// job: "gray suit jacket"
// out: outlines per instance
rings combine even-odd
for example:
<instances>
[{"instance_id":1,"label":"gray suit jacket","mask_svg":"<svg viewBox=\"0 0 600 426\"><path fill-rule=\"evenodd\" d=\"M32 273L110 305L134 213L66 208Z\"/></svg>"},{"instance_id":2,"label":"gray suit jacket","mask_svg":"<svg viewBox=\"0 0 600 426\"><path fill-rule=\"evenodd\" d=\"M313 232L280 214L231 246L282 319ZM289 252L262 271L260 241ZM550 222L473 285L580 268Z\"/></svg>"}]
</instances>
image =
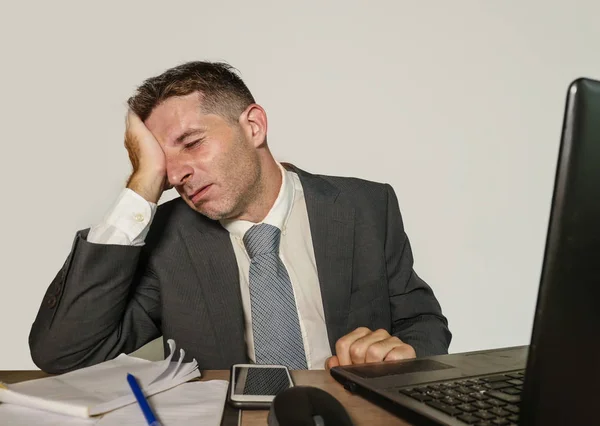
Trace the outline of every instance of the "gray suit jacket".
<instances>
[{"instance_id":1,"label":"gray suit jacket","mask_svg":"<svg viewBox=\"0 0 600 426\"><path fill-rule=\"evenodd\" d=\"M87 243L87 230L78 232L67 260L46 292L29 337L33 361L44 371L56 373L91 365L133 351L162 334L167 339L174 339L178 347L186 349L186 359L196 358L201 369L227 369L234 363L247 363L242 305L237 264L228 232L217 222L198 214L179 198L159 206L144 246L140 247ZM304 190L322 296L329 341L333 354L337 339L358 327L382 328L413 346L418 356L446 354L451 338L446 319L431 289L413 270L413 258L395 194L390 186L357 179L313 175L294 168L300 177Z\"/></svg>"}]
</instances>

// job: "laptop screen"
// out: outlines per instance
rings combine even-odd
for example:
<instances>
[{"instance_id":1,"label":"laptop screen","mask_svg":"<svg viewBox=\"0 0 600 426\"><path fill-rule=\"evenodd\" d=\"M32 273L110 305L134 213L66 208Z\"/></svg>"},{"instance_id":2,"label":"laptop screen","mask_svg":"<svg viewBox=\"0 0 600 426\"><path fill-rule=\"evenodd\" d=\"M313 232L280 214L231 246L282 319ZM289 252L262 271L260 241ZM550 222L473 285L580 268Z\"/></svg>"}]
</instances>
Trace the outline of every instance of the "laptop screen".
<instances>
[{"instance_id":1,"label":"laptop screen","mask_svg":"<svg viewBox=\"0 0 600 426\"><path fill-rule=\"evenodd\" d=\"M597 384L600 379L600 82L580 78L569 87L550 218L533 332L522 399L521 424L542 425L565 424L582 425L597 417Z\"/></svg>"}]
</instances>

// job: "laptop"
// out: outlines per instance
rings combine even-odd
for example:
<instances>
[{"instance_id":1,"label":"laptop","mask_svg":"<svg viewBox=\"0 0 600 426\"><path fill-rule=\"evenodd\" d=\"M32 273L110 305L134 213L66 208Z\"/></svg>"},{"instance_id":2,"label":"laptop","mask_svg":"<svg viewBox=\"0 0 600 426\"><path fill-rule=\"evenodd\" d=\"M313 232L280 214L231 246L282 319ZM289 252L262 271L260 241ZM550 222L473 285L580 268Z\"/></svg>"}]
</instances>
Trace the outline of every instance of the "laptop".
<instances>
[{"instance_id":1,"label":"laptop","mask_svg":"<svg viewBox=\"0 0 600 426\"><path fill-rule=\"evenodd\" d=\"M583 425L600 424L600 287L600 81L582 78L571 83L568 89L543 265L530 345L524 346L420 358L412 360L338 367L331 369L331 375L348 389L384 407L416 425Z\"/></svg>"}]
</instances>

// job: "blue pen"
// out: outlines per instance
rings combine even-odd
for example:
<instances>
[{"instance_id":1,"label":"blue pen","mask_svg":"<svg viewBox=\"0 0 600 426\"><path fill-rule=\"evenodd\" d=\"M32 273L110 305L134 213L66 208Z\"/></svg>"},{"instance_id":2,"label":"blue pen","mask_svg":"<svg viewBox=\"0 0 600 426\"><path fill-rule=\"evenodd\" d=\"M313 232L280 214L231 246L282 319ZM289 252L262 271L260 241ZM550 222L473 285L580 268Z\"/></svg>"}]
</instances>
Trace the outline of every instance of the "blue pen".
<instances>
[{"instance_id":1,"label":"blue pen","mask_svg":"<svg viewBox=\"0 0 600 426\"><path fill-rule=\"evenodd\" d=\"M129 374L127 376L127 380L145 417L147 422L149 426L161 426L160 422L156 418L149 405L142 391L137 382L136 378L133 375Z\"/></svg>"}]
</instances>

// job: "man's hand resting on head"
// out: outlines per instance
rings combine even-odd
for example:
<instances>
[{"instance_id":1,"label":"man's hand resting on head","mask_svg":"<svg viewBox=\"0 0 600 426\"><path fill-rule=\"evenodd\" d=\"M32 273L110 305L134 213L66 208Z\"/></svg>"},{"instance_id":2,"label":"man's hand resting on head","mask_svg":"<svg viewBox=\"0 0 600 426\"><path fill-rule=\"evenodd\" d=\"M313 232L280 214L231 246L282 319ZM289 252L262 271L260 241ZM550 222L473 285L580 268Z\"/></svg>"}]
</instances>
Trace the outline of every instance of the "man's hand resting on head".
<instances>
[{"instance_id":1,"label":"man's hand resting on head","mask_svg":"<svg viewBox=\"0 0 600 426\"><path fill-rule=\"evenodd\" d=\"M340 338L336 343L336 353L338 354L327 359L326 364L327 369L337 366L342 366L356 364L417 358L413 347L403 342L398 338L390 335L386 330L382 329L372 331L365 327L361 327Z\"/></svg>"},{"instance_id":2,"label":"man's hand resting on head","mask_svg":"<svg viewBox=\"0 0 600 426\"><path fill-rule=\"evenodd\" d=\"M157 203L163 191L169 188L166 173L166 160L162 148L154 136L136 114L130 110L127 115L126 123L125 144L133 168L133 172L128 181L127 187L137 193L150 202Z\"/></svg>"}]
</instances>

